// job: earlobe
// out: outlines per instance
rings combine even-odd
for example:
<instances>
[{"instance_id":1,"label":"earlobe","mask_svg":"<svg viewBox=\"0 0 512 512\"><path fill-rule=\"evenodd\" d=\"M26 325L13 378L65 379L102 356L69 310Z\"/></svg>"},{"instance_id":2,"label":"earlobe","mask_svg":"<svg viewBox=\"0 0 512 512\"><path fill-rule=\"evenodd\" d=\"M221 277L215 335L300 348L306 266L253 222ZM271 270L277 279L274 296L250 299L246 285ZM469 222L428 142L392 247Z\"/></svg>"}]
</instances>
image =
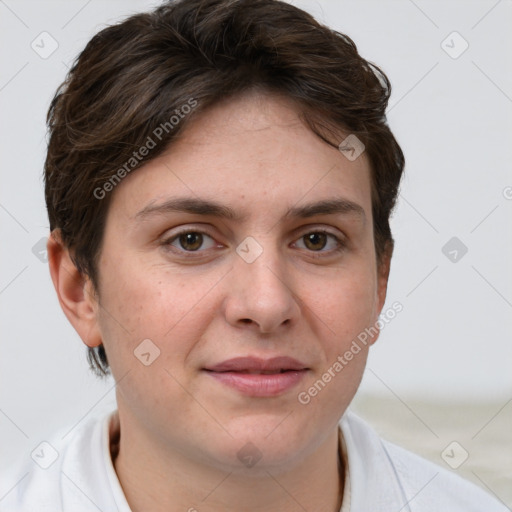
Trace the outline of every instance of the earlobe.
<instances>
[{"instance_id":1,"label":"earlobe","mask_svg":"<svg viewBox=\"0 0 512 512\"><path fill-rule=\"evenodd\" d=\"M85 344L91 348L101 344L102 340L98 325L98 304L90 279L79 272L72 260L68 249L63 245L59 228L51 232L47 244L49 267L51 276L62 310Z\"/></svg>"}]
</instances>

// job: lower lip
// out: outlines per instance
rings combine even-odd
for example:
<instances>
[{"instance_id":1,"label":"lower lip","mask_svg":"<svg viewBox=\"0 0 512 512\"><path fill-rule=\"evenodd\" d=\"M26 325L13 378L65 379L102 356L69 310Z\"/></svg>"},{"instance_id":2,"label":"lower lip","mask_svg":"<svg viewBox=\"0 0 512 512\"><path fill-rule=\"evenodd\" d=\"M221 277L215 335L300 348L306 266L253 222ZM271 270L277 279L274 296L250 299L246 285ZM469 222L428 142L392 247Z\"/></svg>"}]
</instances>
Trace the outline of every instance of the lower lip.
<instances>
[{"instance_id":1,"label":"lower lip","mask_svg":"<svg viewBox=\"0 0 512 512\"><path fill-rule=\"evenodd\" d=\"M270 397L279 395L295 387L302 379L308 370L299 370L297 371L290 371L274 374L253 374L237 372L223 372L207 371L207 373L220 382L237 390L246 395L256 397Z\"/></svg>"}]
</instances>

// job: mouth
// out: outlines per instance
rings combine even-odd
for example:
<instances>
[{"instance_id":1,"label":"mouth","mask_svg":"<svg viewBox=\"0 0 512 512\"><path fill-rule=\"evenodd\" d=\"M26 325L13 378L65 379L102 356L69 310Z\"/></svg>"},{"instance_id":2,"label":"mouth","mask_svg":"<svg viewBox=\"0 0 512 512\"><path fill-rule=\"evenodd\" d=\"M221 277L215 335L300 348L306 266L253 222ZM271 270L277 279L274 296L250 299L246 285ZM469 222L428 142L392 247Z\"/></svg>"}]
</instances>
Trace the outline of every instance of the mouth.
<instances>
[{"instance_id":1,"label":"mouth","mask_svg":"<svg viewBox=\"0 0 512 512\"><path fill-rule=\"evenodd\" d=\"M269 359L262 359L251 357L241 357L230 359L218 364L203 369L208 375L222 384L248 396L257 397L272 397L280 395L290 390L298 384L309 370L305 364L293 358L281 356Z\"/></svg>"},{"instance_id":2,"label":"mouth","mask_svg":"<svg viewBox=\"0 0 512 512\"><path fill-rule=\"evenodd\" d=\"M252 370L246 369L248 370L240 370L230 372L232 373L241 373L253 375L271 375L288 372L291 371L301 371L299 370L284 369L274 370ZM222 371L218 373L227 373L230 371Z\"/></svg>"},{"instance_id":3,"label":"mouth","mask_svg":"<svg viewBox=\"0 0 512 512\"><path fill-rule=\"evenodd\" d=\"M280 356L267 359L252 357L238 357L229 359L215 365L206 367L205 370L221 373L224 372L234 372L256 374L256 373L265 374L274 374L289 371L299 371L307 369L307 365L296 359L286 356Z\"/></svg>"}]
</instances>

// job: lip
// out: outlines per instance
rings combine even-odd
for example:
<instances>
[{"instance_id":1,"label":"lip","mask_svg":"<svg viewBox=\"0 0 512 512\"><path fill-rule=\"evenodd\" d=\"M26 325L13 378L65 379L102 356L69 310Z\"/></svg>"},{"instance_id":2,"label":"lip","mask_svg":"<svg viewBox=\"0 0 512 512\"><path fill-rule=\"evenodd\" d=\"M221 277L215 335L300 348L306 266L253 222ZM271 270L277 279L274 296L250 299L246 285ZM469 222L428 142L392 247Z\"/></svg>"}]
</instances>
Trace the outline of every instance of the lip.
<instances>
[{"instance_id":1,"label":"lip","mask_svg":"<svg viewBox=\"0 0 512 512\"><path fill-rule=\"evenodd\" d=\"M210 376L223 384L249 396L258 397L270 397L282 394L296 386L310 369L298 360L284 356L267 359L263 359L252 357L237 357L203 369Z\"/></svg>"},{"instance_id":2,"label":"lip","mask_svg":"<svg viewBox=\"0 0 512 512\"><path fill-rule=\"evenodd\" d=\"M252 372L277 371L282 369L285 370L302 370L307 369L307 365L293 358L285 356L276 357L265 359L250 356L248 357L238 357L227 360L212 366L207 367L206 370L217 372L243 372L245 373Z\"/></svg>"}]
</instances>

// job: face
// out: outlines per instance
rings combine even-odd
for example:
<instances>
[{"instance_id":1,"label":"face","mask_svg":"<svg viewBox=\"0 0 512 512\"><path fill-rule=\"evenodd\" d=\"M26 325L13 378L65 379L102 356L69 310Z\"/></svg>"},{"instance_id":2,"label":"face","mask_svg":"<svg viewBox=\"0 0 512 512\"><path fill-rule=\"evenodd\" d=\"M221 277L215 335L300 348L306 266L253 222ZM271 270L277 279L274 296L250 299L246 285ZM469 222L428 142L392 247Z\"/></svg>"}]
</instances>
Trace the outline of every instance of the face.
<instances>
[{"instance_id":1,"label":"face","mask_svg":"<svg viewBox=\"0 0 512 512\"><path fill-rule=\"evenodd\" d=\"M375 324L384 301L386 278L378 275L373 237L369 164L364 154L353 161L325 143L301 123L292 104L276 97L251 94L216 105L187 127L180 138L166 153L126 177L115 189L107 219L99 266L101 307L96 304L93 326L104 344L117 385L117 397L121 419L171 453L177 453L202 463L233 470L240 467L239 450L250 441L263 455L261 467L285 468L311 454L331 435L360 383L370 342L349 360L343 357L359 334Z\"/></svg>"}]
</instances>

